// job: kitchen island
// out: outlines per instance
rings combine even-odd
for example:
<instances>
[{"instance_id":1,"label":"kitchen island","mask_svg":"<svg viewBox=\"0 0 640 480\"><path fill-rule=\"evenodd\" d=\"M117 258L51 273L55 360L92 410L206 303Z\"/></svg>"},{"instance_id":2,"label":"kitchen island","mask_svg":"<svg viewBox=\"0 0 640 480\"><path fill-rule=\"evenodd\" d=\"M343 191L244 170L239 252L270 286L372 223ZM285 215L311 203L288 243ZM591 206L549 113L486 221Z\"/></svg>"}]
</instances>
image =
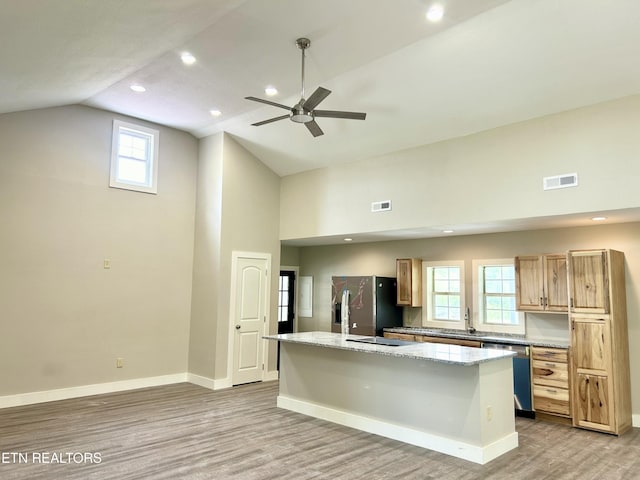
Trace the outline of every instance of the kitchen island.
<instances>
[{"instance_id":1,"label":"kitchen island","mask_svg":"<svg viewBox=\"0 0 640 480\"><path fill-rule=\"evenodd\" d=\"M277 406L283 408L475 462L484 464L518 446L513 407L512 352L428 343L399 342L391 346L368 342L371 337L323 332L306 332L268 336L264 338L280 341L280 382Z\"/></svg>"}]
</instances>

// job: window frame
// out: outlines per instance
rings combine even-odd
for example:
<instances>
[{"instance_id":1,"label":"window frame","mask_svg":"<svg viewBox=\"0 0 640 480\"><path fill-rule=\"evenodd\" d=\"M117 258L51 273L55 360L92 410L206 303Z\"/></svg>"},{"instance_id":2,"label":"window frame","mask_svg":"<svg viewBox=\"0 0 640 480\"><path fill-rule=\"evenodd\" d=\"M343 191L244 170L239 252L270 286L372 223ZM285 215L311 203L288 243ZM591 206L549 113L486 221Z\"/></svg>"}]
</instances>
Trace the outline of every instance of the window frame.
<instances>
[{"instance_id":1,"label":"window frame","mask_svg":"<svg viewBox=\"0 0 640 480\"><path fill-rule=\"evenodd\" d=\"M109 187L135 191L146 193L157 194L158 159L159 145L159 131L151 128L114 119L113 123L112 140L112 146L110 170L110 180ZM145 183L129 182L118 178L118 174L121 156L119 155L120 135L123 130L130 131L141 136L147 137L149 140L148 144L151 151L147 153L147 157L144 161L147 172Z\"/></svg>"},{"instance_id":2,"label":"window frame","mask_svg":"<svg viewBox=\"0 0 640 480\"><path fill-rule=\"evenodd\" d=\"M473 276L473 324L477 330L487 332L514 334L522 335L525 334L526 329L524 312L515 310L518 323L517 325L508 325L492 323L488 323L484 317L484 294L482 286L484 282L481 273L481 269L487 266L498 266L515 265L515 258L503 258L501 259L476 259L472 260ZM514 279L514 298L516 294L515 287L515 276Z\"/></svg>"},{"instance_id":3,"label":"window frame","mask_svg":"<svg viewBox=\"0 0 640 480\"><path fill-rule=\"evenodd\" d=\"M465 314L466 312L465 289L465 268L464 261L459 260L451 261L422 261L423 292L422 325L428 328L434 328L458 330L466 330ZM456 267L460 269L460 320L456 321L446 321L434 319L433 312L433 282L429 271L437 267Z\"/></svg>"}]
</instances>

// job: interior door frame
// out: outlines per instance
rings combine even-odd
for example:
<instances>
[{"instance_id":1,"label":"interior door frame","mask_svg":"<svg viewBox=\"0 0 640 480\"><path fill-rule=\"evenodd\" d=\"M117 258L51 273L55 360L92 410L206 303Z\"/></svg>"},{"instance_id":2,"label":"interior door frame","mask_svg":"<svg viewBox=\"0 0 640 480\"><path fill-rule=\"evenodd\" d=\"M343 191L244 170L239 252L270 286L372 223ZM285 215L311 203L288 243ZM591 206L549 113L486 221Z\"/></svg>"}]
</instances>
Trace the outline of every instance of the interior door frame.
<instances>
[{"instance_id":1,"label":"interior door frame","mask_svg":"<svg viewBox=\"0 0 640 480\"><path fill-rule=\"evenodd\" d=\"M270 302L271 296L272 255L270 253L258 252L232 251L231 268L230 300L228 326L228 344L227 367L227 376L231 387L233 384L233 371L235 348L235 324L237 291L236 287L238 271L237 265L240 258L246 258L262 260L266 261L267 268L265 288L265 318L262 329L262 337L266 334L267 327L271 322ZM264 381L267 373L266 364L267 366L268 354L267 341L262 339L262 357L263 367L260 381Z\"/></svg>"}]
</instances>

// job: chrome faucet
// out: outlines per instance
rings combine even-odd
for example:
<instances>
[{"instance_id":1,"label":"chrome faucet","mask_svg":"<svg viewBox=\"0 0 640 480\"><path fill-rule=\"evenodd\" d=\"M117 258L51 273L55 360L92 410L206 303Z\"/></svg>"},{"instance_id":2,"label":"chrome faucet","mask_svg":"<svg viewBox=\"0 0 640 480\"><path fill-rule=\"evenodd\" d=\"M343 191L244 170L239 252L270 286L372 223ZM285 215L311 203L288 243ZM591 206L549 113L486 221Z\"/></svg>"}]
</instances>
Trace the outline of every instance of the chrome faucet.
<instances>
[{"instance_id":1,"label":"chrome faucet","mask_svg":"<svg viewBox=\"0 0 640 480\"><path fill-rule=\"evenodd\" d=\"M473 334L477 331L476 330L472 325L471 322L470 311L469 307L467 307L465 313L465 320L466 328L468 333Z\"/></svg>"}]
</instances>

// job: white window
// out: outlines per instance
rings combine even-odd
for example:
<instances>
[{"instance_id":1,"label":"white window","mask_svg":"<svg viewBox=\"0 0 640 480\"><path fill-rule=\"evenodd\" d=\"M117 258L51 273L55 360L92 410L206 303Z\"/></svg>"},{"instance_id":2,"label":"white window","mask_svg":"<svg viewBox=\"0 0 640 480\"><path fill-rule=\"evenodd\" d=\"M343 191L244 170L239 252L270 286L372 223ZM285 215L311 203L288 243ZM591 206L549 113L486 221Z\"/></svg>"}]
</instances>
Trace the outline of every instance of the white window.
<instances>
[{"instance_id":1,"label":"white window","mask_svg":"<svg viewBox=\"0 0 640 480\"><path fill-rule=\"evenodd\" d=\"M424 293L423 326L430 327L456 329L465 329L464 280L464 262L460 261L433 262L423 261L423 277L426 281L424 287Z\"/></svg>"},{"instance_id":2,"label":"white window","mask_svg":"<svg viewBox=\"0 0 640 480\"><path fill-rule=\"evenodd\" d=\"M525 333L524 315L516 310L515 285L515 276L514 259L473 260L474 275L473 279L475 328L482 331L521 334Z\"/></svg>"},{"instance_id":3,"label":"white window","mask_svg":"<svg viewBox=\"0 0 640 480\"><path fill-rule=\"evenodd\" d=\"M158 153L159 131L148 128L123 122L119 120L114 120L113 129L110 184L111 187L133 190L149 193L157 193L157 173L158 167L157 163Z\"/></svg>"}]
</instances>

